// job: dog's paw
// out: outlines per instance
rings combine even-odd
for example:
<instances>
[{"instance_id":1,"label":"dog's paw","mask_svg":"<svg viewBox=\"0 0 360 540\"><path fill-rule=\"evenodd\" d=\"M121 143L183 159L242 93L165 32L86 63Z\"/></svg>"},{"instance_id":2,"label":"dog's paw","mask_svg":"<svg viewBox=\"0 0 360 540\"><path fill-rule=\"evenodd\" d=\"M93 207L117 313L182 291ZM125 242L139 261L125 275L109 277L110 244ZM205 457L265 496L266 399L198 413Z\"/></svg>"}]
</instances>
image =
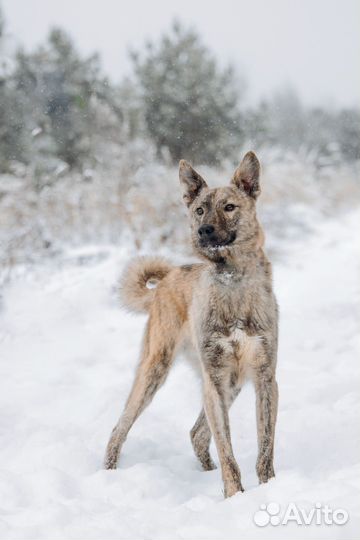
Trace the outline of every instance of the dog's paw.
<instances>
[{"instance_id":1,"label":"dog's paw","mask_svg":"<svg viewBox=\"0 0 360 540\"><path fill-rule=\"evenodd\" d=\"M118 448L114 446L109 444L108 448L107 449L104 461L104 467L107 471L108 470L116 469L119 456L119 452Z\"/></svg>"},{"instance_id":2,"label":"dog's paw","mask_svg":"<svg viewBox=\"0 0 360 540\"><path fill-rule=\"evenodd\" d=\"M117 462L111 459L106 458L104 462L104 468L107 470L113 470L117 468Z\"/></svg>"},{"instance_id":3,"label":"dog's paw","mask_svg":"<svg viewBox=\"0 0 360 540\"><path fill-rule=\"evenodd\" d=\"M217 469L217 468L216 464L215 464L210 456L209 455L209 459L204 462L202 462L202 467L204 471L211 471Z\"/></svg>"},{"instance_id":4,"label":"dog's paw","mask_svg":"<svg viewBox=\"0 0 360 540\"><path fill-rule=\"evenodd\" d=\"M232 483L225 486L224 489L224 497L227 498L231 497L232 496L239 492L244 492L244 489L240 481L238 482Z\"/></svg>"},{"instance_id":5,"label":"dog's paw","mask_svg":"<svg viewBox=\"0 0 360 540\"><path fill-rule=\"evenodd\" d=\"M198 458L204 471L211 471L217 469L216 465L211 457L210 453L208 451L199 456L198 454Z\"/></svg>"},{"instance_id":6,"label":"dog's paw","mask_svg":"<svg viewBox=\"0 0 360 540\"><path fill-rule=\"evenodd\" d=\"M258 458L256 466L256 470L259 481L259 483L265 483L270 479L275 476L274 468L272 459L267 457L268 456L262 456Z\"/></svg>"}]
</instances>

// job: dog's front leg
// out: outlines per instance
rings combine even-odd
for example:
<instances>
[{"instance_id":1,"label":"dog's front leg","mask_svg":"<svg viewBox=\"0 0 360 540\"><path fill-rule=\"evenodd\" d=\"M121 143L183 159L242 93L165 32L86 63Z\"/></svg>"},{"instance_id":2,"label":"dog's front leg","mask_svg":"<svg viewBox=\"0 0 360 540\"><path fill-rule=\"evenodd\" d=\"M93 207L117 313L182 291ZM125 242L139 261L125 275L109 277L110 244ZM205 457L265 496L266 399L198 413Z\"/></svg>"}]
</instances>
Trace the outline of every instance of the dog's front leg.
<instances>
[{"instance_id":1,"label":"dog's front leg","mask_svg":"<svg viewBox=\"0 0 360 540\"><path fill-rule=\"evenodd\" d=\"M219 369L212 371L210 367L210 372L204 369L204 406L209 425L216 445L221 467L224 486L224 493L225 497L230 497L239 491L243 491L240 472L238 465L234 457L231 441L228 412L227 385L227 378Z\"/></svg>"},{"instance_id":2,"label":"dog's front leg","mask_svg":"<svg viewBox=\"0 0 360 540\"><path fill-rule=\"evenodd\" d=\"M257 368L254 373L254 380L256 395L257 429L258 431L258 456L256 466L257 475L260 483L265 483L271 478L275 476L273 463L274 453L274 442L275 428L278 404L278 390L277 383L275 379L275 371L269 360L268 363Z\"/></svg>"},{"instance_id":3,"label":"dog's front leg","mask_svg":"<svg viewBox=\"0 0 360 540\"><path fill-rule=\"evenodd\" d=\"M204 409L203 407L193 427L190 432L190 437L195 454L198 458L204 470L209 471L217 468L211 457L210 452L211 432ZM234 387L229 393L227 406L229 408L239 394L241 387Z\"/></svg>"}]
</instances>

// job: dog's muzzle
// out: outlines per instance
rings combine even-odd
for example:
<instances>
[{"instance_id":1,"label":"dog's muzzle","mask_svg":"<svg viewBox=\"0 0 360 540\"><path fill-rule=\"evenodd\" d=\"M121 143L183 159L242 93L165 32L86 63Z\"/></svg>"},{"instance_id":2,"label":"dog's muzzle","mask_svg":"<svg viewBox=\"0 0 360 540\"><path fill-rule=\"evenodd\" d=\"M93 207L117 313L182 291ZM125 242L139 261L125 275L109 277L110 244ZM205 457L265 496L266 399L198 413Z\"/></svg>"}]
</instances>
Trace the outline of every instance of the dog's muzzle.
<instances>
[{"instance_id":1,"label":"dog's muzzle","mask_svg":"<svg viewBox=\"0 0 360 540\"><path fill-rule=\"evenodd\" d=\"M227 246L233 243L236 238L236 232L232 231L226 238L219 238L216 233L214 226L207 224L201 226L198 230L198 234L200 241L200 247L210 247L214 248Z\"/></svg>"}]
</instances>

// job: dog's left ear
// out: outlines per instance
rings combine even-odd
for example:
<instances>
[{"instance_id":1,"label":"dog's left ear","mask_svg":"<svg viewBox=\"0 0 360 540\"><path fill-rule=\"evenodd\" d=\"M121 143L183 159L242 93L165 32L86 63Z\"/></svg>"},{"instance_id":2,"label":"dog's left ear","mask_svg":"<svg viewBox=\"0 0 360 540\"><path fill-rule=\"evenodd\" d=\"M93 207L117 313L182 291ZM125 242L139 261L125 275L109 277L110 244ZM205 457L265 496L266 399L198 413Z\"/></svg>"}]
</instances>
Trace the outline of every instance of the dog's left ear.
<instances>
[{"instance_id":1,"label":"dog's left ear","mask_svg":"<svg viewBox=\"0 0 360 540\"><path fill-rule=\"evenodd\" d=\"M254 152L250 151L245 156L239 166L236 170L231 181L235 186L243 191L248 195L256 199L260 192L260 185L259 181L260 173L260 164L258 159Z\"/></svg>"},{"instance_id":2,"label":"dog's left ear","mask_svg":"<svg viewBox=\"0 0 360 540\"><path fill-rule=\"evenodd\" d=\"M181 185L183 189L183 197L185 204L189 207L195 199L200 193L203 188L207 187L205 180L195 171L187 161L181 160L179 163L179 177Z\"/></svg>"}]
</instances>

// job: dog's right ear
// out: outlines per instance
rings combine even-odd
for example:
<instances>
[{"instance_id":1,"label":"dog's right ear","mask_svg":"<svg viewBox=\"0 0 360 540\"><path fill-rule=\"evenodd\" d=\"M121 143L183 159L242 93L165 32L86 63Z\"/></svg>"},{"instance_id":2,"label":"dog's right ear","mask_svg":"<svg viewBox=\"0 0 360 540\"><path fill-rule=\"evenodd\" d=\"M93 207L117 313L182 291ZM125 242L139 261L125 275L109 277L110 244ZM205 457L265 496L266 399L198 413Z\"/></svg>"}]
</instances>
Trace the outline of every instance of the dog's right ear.
<instances>
[{"instance_id":1,"label":"dog's right ear","mask_svg":"<svg viewBox=\"0 0 360 540\"><path fill-rule=\"evenodd\" d=\"M189 207L196 198L200 193L203 188L207 187L207 185L203 178L194 170L188 162L184 160L180 160L179 165L179 177L181 185L183 189L183 197L185 204Z\"/></svg>"}]
</instances>

